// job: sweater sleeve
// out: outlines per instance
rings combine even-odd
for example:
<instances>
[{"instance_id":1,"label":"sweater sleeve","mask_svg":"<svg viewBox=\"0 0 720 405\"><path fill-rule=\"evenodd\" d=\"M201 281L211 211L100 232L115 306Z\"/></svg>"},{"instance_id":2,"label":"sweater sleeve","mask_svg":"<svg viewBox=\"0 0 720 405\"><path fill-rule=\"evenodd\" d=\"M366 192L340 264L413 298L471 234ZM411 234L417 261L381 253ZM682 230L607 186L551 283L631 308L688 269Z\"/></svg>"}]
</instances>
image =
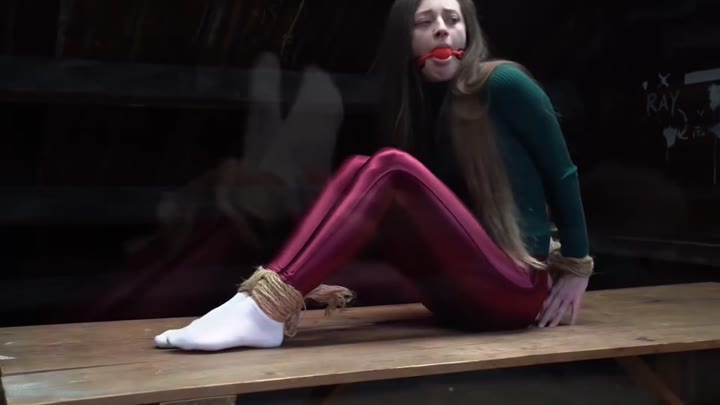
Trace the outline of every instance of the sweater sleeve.
<instances>
[{"instance_id":1,"label":"sweater sleeve","mask_svg":"<svg viewBox=\"0 0 720 405\"><path fill-rule=\"evenodd\" d=\"M510 65L502 65L493 72L488 82L489 100L491 107L509 128L528 152L542 178L547 202L558 230L558 235L562 244L561 253L567 257L583 257L589 254L589 246L585 216L580 193L577 169L570 156L553 106L549 98L536 82L517 67Z\"/></svg>"}]
</instances>

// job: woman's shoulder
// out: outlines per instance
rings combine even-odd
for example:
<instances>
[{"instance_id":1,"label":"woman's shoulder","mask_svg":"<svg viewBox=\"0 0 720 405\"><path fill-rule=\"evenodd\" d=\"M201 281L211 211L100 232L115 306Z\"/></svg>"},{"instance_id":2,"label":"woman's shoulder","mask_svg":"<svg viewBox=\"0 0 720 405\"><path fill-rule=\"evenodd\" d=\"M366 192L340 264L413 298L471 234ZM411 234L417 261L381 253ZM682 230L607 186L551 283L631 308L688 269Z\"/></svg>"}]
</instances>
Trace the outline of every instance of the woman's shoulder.
<instances>
[{"instance_id":1,"label":"woman's shoulder","mask_svg":"<svg viewBox=\"0 0 720 405\"><path fill-rule=\"evenodd\" d=\"M533 93L542 92L539 85L531 75L529 71L522 66L514 62L507 61L498 63L493 67L491 72L488 77L487 84L487 88L492 95L501 95L506 94L511 95L515 95L528 92Z\"/></svg>"},{"instance_id":2,"label":"woman's shoulder","mask_svg":"<svg viewBox=\"0 0 720 405\"><path fill-rule=\"evenodd\" d=\"M547 94L529 71L519 64L512 62L508 62L495 65L492 71L489 75L486 84L486 90L490 103L497 109L503 110L510 109L516 111L524 108L541 109L544 111L553 111L552 104Z\"/></svg>"}]
</instances>

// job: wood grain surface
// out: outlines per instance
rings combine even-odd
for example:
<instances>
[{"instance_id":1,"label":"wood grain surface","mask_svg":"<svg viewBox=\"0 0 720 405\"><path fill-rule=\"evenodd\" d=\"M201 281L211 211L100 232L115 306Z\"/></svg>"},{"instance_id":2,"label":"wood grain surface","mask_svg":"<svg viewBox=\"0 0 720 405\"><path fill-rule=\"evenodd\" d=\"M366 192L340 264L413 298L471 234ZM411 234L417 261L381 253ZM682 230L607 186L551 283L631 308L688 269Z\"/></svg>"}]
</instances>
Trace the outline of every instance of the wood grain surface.
<instances>
[{"instance_id":1,"label":"wood grain surface","mask_svg":"<svg viewBox=\"0 0 720 405\"><path fill-rule=\"evenodd\" d=\"M154 348L152 337L167 329L186 325L191 319L163 319L84 324L74 324L0 329L0 365L9 405L61 403L123 404L167 402L209 397L219 397L254 392L450 373L551 363L720 348L720 285L716 282L587 292L578 325L493 333L471 334L442 329L433 324L428 312L420 304L350 309L326 319L320 310L304 313L300 334L277 349L232 350L216 353L194 353Z\"/></svg>"}]
</instances>

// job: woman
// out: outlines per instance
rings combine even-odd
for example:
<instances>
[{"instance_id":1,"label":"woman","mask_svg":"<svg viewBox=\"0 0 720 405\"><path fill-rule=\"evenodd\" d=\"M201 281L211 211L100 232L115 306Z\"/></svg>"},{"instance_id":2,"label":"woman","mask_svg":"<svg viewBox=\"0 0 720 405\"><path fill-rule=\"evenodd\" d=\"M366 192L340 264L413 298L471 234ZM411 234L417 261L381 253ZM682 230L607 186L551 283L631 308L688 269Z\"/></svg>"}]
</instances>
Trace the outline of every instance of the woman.
<instances>
[{"instance_id":1,"label":"woman","mask_svg":"<svg viewBox=\"0 0 720 405\"><path fill-rule=\"evenodd\" d=\"M534 81L515 64L489 60L472 0L396 0L389 16L381 58L387 88L385 117L396 148L384 148L371 157L357 156L347 160L326 186L278 256L243 283L236 296L183 329L167 331L155 338L157 346L194 350L219 350L234 347L277 347L283 342L283 330L291 337L305 298L327 303L330 308L343 305L352 295L347 289L320 284L353 257L372 237L379 235L388 240L389 259L421 291L423 303L443 322L460 328L478 330L521 328L538 321L540 326L557 326L568 310L574 322L594 264L588 253L587 234L575 167L570 159L551 103ZM549 207L558 228L562 248L551 251ZM559 275L553 284L548 269Z\"/></svg>"}]
</instances>

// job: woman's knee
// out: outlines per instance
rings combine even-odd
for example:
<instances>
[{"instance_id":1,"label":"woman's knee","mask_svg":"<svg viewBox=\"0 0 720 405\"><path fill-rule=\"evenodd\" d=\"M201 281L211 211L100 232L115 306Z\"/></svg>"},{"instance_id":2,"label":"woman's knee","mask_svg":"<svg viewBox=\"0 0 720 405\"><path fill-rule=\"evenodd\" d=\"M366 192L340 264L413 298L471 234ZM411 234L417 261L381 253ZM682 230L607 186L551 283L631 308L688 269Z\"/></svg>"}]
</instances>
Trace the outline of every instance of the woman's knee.
<instances>
[{"instance_id":1,"label":"woman's knee","mask_svg":"<svg viewBox=\"0 0 720 405\"><path fill-rule=\"evenodd\" d=\"M379 166L385 168L389 169L406 170L421 164L419 161L409 153L396 148L384 148L380 150L372 157L372 161Z\"/></svg>"}]
</instances>

